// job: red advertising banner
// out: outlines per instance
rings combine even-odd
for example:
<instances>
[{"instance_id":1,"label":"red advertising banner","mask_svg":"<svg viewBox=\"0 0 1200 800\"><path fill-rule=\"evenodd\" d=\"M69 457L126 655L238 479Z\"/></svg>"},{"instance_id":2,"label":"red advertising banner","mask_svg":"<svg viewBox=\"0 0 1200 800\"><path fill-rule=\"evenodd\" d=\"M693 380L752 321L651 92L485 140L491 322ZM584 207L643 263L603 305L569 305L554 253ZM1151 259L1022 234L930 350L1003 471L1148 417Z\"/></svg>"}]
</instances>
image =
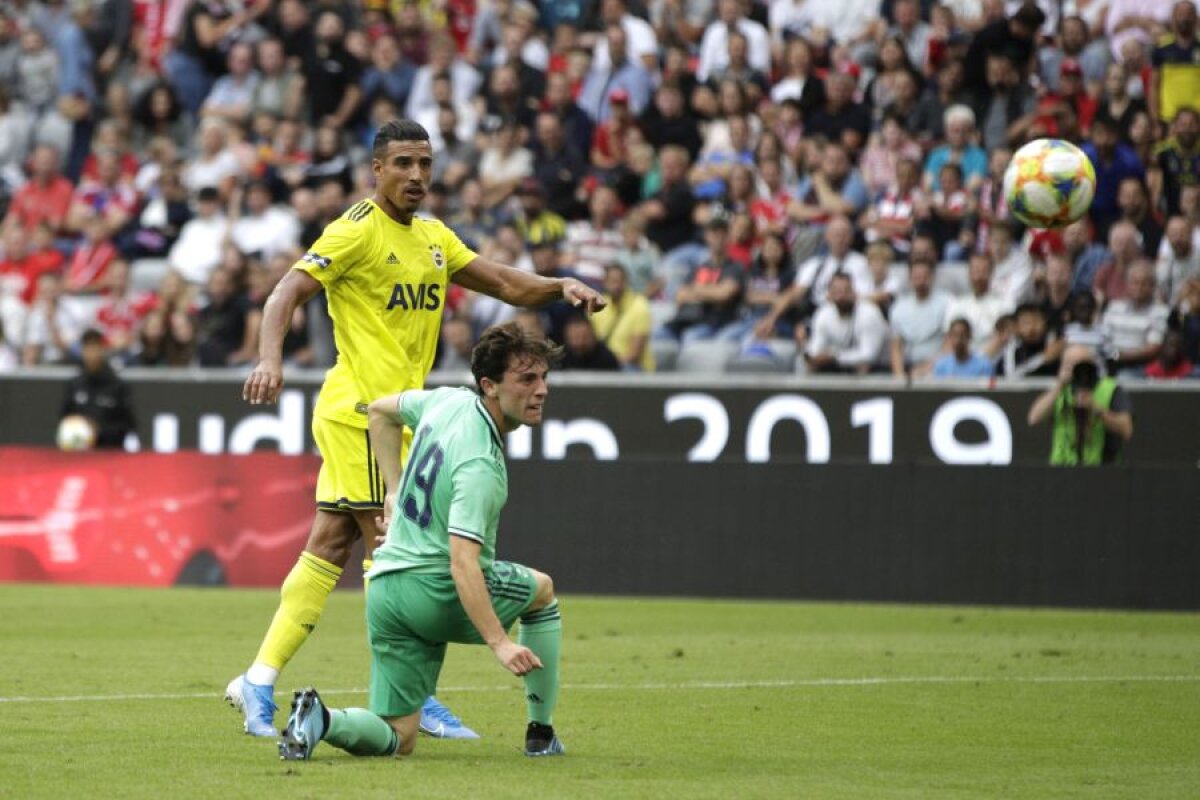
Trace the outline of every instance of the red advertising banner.
<instances>
[{"instance_id":1,"label":"red advertising banner","mask_svg":"<svg viewBox=\"0 0 1200 800\"><path fill-rule=\"evenodd\" d=\"M267 452L242 455L210 455L184 451L168 454L108 452L67 453L45 448L0 447L0 581L16 581L122 585L168 586L182 583L239 586L277 586L289 571L308 536L314 512L314 490L320 459L314 455L287 456Z\"/></svg>"}]
</instances>

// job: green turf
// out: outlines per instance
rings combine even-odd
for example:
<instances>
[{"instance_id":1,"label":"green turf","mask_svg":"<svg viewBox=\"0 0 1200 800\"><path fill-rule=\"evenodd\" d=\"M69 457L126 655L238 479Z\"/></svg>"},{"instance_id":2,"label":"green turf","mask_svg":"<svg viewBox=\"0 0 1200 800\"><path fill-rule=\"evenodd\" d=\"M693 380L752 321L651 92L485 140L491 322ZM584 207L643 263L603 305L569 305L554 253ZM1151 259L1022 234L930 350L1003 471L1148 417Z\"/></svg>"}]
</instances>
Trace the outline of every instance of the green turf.
<instances>
[{"instance_id":1,"label":"green turf","mask_svg":"<svg viewBox=\"0 0 1200 800\"><path fill-rule=\"evenodd\" d=\"M250 660L275 603L270 592L56 588L7 585L0 595L0 797L85 797L490 798L757 798L1196 798L1200 792L1200 616L914 607L568 598L562 601L566 638L558 729L570 752L564 759L527 760L519 754L525 709L519 688L482 648L451 648L440 696L485 738L478 742L422 741L408 760L355 759L323 746L312 763L283 764L271 742L244 737L235 713L219 701L224 684ZM363 704L368 665L359 594L336 593L316 634L284 675L282 688L314 683L334 704ZM151 699L10 700L134 694Z\"/></svg>"}]
</instances>

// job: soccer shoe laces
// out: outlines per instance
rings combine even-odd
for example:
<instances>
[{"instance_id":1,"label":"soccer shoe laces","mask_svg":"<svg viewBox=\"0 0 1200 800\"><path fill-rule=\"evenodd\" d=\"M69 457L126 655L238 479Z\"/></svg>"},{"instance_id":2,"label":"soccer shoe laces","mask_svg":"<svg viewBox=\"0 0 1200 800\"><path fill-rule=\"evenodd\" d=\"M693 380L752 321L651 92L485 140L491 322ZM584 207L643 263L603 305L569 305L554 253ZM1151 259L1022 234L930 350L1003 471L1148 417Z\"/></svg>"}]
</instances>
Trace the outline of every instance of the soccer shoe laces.
<instances>
[{"instance_id":1,"label":"soccer shoe laces","mask_svg":"<svg viewBox=\"0 0 1200 800\"><path fill-rule=\"evenodd\" d=\"M462 722L448 708L435 700L430 701L423 709L423 713L428 717L445 724L449 727L462 727Z\"/></svg>"}]
</instances>

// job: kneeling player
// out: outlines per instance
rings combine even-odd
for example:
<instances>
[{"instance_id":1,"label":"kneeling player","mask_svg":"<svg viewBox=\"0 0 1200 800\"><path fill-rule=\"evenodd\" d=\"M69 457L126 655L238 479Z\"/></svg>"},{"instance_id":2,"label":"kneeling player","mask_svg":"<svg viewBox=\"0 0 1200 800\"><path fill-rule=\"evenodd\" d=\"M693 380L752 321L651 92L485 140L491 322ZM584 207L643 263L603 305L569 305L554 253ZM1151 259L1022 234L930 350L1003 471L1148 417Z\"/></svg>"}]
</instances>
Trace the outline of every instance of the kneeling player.
<instances>
[{"instance_id":1,"label":"kneeling player","mask_svg":"<svg viewBox=\"0 0 1200 800\"><path fill-rule=\"evenodd\" d=\"M542 420L549 362L558 356L559 349L512 323L487 330L473 350L471 364L478 391L449 388L406 392L377 400L369 406L370 436L389 487L398 486L384 544L376 550L367 599L368 634L372 655L370 709L327 709L314 688L297 692L279 748L282 759L307 759L321 739L354 755L408 755L415 745L422 702L435 688L448 643L487 644L507 670L525 679L529 719L524 753L530 756L557 755L565 752L551 725L558 694L561 620L550 577L520 565L494 560L496 531L508 490L503 435L523 425L539 425ZM403 425L417 431L404 475L388 474L386 465L398 465ZM506 632L520 618L519 643L512 641Z\"/></svg>"}]
</instances>

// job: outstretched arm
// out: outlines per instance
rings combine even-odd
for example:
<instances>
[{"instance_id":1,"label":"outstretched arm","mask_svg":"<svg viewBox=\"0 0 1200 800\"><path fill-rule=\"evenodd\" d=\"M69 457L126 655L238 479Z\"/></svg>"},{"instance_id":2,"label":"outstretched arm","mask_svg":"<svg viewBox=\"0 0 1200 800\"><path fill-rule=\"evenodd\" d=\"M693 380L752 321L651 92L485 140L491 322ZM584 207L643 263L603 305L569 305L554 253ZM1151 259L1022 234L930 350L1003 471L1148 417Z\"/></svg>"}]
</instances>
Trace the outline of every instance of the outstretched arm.
<instances>
[{"instance_id":1,"label":"outstretched arm","mask_svg":"<svg viewBox=\"0 0 1200 800\"><path fill-rule=\"evenodd\" d=\"M511 305L522 306L541 306L561 298L573 306L592 312L605 308L606 302L600 294L576 279L570 278L548 278L520 270L480 256L454 275L452 281L465 288L495 297Z\"/></svg>"},{"instance_id":2,"label":"outstretched arm","mask_svg":"<svg viewBox=\"0 0 1200 800\"><path fill-rule=\"evenodd\" d=\"M244 384L243 399L253 404L275 403L283 387L282 362L282 345L295 308L313 297L322 287L321 283L301 270L291 269L279 282L269 296L263 310L259 341L259 361Z\"/></svg>"}]
</instances>

